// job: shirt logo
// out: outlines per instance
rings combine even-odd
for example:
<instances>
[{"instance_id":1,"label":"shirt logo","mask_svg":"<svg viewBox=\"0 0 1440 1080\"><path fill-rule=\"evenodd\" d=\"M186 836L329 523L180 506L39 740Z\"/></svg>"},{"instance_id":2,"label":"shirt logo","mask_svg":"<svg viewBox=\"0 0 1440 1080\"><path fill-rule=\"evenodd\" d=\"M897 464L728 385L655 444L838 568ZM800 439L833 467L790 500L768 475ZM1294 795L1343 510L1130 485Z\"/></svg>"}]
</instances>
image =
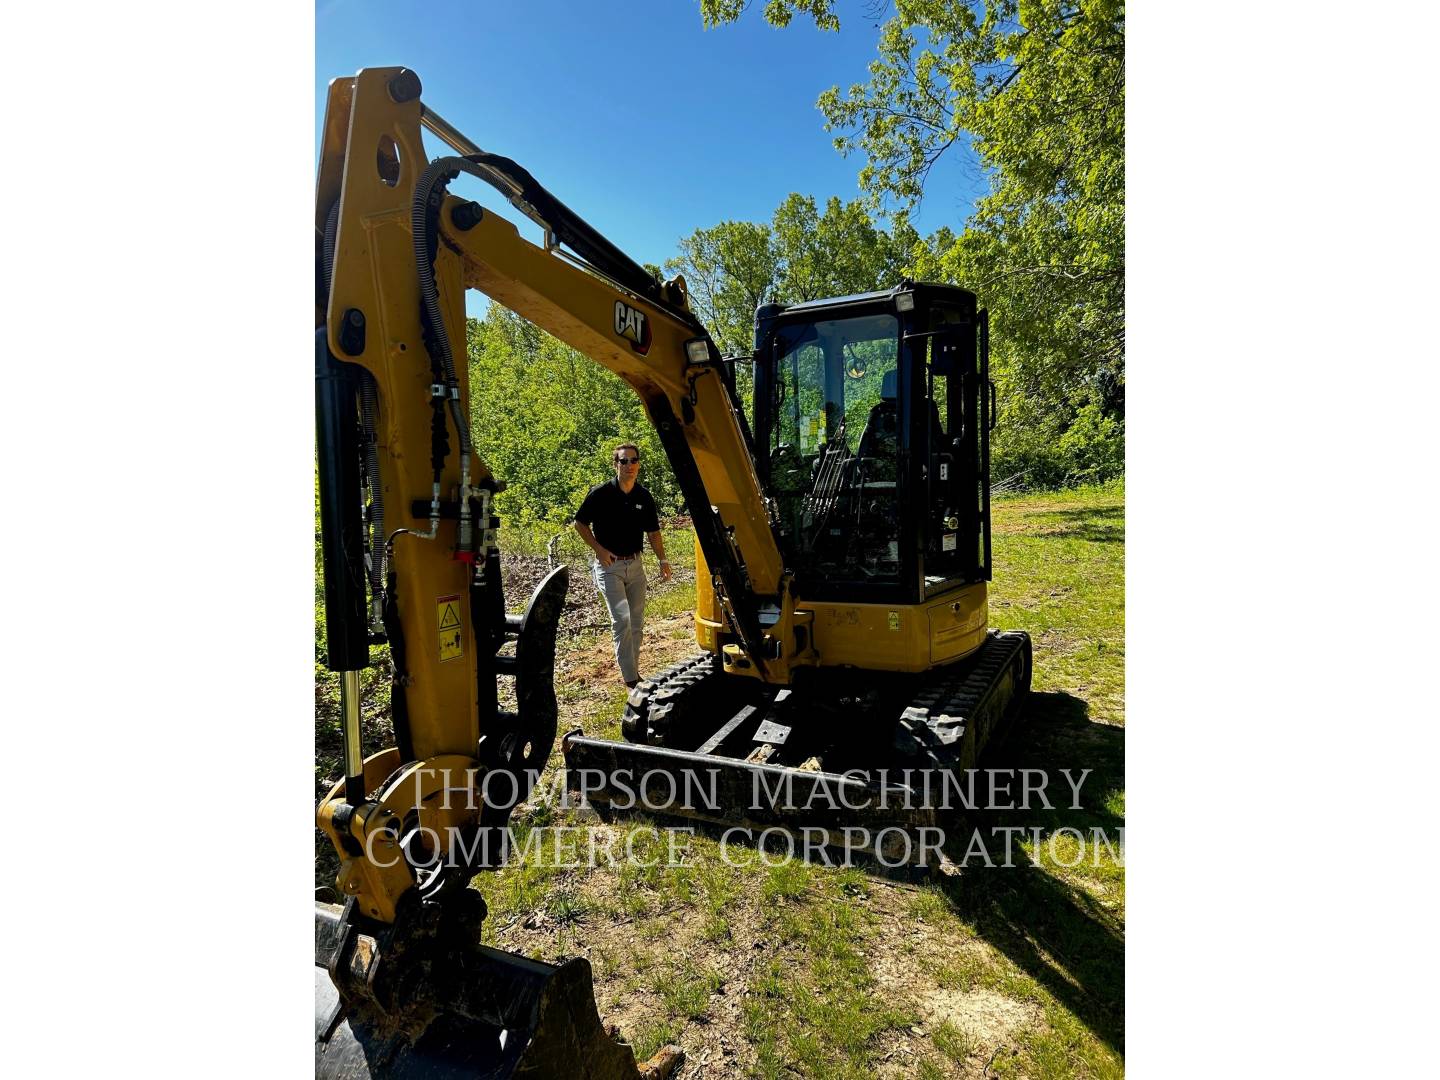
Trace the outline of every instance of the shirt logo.
<instances>
[{"instance_id":1,"label":"shirt logo","mask_svg":"<svg viewBox=\"0 0 1440 1080\"><path fill-rule=\"evenodd\" d=\"M621 301L617 300L615 304L614 328L616 333L629 342L633 350L642 355L647 354L651 344L651 331L649 322L645 314Z\"/></svg>"}]
</instances>

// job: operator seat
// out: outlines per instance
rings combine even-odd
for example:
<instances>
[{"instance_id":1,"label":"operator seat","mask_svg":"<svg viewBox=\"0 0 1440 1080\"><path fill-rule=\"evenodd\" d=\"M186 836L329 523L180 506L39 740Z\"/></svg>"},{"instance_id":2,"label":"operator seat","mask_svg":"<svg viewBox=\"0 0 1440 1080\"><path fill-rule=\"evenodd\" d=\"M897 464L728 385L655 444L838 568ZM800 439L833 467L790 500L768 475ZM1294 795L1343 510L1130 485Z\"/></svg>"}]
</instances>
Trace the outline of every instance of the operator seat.
<instances>
[{"instance_id":1,"label":"operator seat","mask_svg":"<svg viewBox=\"0 0 1440 1080\"><path fill-rule=\"evenodd\" d=\"M857 456L863 458L870 457L894 461L898 446L897 371L893 368L883 375L881 387L881 399L872 407L857 447Z\"/></svg>"},{"instance_id":2,"label":"operator seat","mask_svg":"<svg viewBox=\"0 0 1440 1080\"><path fill-rule=\"evenodd\" d=\"M872 408L857 448L857 456L879 458L894 462L898 446L897 371L893 369L883 374L880 399ZM931 417L930 433L932 454L943 453L943 431L937 406L933 399L929 401Z\"/></svg>"}]
</instances>

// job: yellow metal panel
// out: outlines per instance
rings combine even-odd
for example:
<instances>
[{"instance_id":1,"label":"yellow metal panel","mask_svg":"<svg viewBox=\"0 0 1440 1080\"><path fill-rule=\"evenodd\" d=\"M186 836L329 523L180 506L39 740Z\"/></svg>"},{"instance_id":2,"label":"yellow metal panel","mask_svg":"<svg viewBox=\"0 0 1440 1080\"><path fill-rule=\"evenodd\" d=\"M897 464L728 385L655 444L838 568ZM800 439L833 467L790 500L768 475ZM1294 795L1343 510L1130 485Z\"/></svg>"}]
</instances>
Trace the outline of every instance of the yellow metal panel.
<instances>
[{"instance_id":1,"label":"yellow metal panel","mask_svg":"<svg viewBox=\"0 0 1440 1080\"><path fill-rule=\"evenodd\" d=\"M363 771L364 788L367 793L377 790L386 779L403 763L397 747L390 747L371 755L364 760ZM322 804L339 801L344 797L345 780L343 779L333 785Z\"/></svg>"},{"instance_id":2,"label":"yellow metal panel","mask_svg":"<svg viewBox=\"0 0 1440 1080\"><path fill-rule=\"evenodd\" d=\"M820 667L853 666L876 670L915 672L961 659L983 645L988 623L987 586L983 583L960 587L932 598L922 605L852 604L796 600L796 612L814 612L813 634ZM696 641L703 650L718 651L718 636L729 629L710 583L710 572L696 543Z\"/></svg>"},{"instance_id":3,"label":"yellow metal panel","mask_svg":"<svg viewBox=\"0 0 1440 1080\"><path fill-rule=\"evenodd\" d=\"M820 667L849 666L896 672L917 672L964 657L983 644L987 620L986 585L976 584L950 591L921 605L867 604L797 601L797 610L814 612L814 636Z\"/></svg>"},{"instance_id":4,"label":"yellow metal panel","mask_svg":"<svg viewBox=\"0 0 1440 1080\"><path fill-rule=\"evenodd\" d=\"M927 609L930 632L930 656L933 663L939 665L969 654L982 644L987 630L988 611L987 588L983 583L951 593L929 603Z\"/></svg>"},{"instance_id":5,"label":"yellow metal panel","mask_svg":"<svg viewBox=\"0 0 1440 1080\"><path fill-rule=\"evenodd\" d=\"M923 617L917 619L915 609L898 605L851 604L800 600L799 609L814 611L814 636L821 666L854 666L877 670L904 671L920 670L929 665L928 625Z\"/></svg>"},{"instance_id":6,"label":"yellow metal panel","mask_svg":"<svg viewBox=\"0 0 1440 1080\"><path fill-rule=\"evenodd\" d=\"M697 645L711 653L720 651L717 635L727 629L726 622L712 585L712 577L697 535L694 539L696 605L695 612Z\"/></svg>"}]
</instances>

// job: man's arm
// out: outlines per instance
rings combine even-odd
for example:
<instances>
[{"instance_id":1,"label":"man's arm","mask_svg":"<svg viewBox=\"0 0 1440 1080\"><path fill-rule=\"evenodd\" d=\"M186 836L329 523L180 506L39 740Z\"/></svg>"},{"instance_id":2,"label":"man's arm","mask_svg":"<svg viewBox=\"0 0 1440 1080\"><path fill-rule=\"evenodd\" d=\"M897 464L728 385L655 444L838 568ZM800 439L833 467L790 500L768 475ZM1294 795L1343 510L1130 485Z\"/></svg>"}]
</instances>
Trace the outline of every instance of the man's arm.
<instances>
[{"instance_id":1,"label":"man's arm","mask_svg":"<svg viewBox=\"0 0 1440 1080\"><path fill-rule=\"evenodd\" d=\"M609 567L615 560L615 556L610 551L599 544L589 526L577 518L573 523L575 531L581 538L594 552L598 561L602 567Z\"/></svg>"},{"instance_id":2,"label":"man's arm","mask_svg":"<svg viewBox=\"0 0 1440 1080\"><path fill-rule=\"evenodd\" d=\"M665 557L663 536L661 530L657 529L647 534L651 546L659 561L662 580L669 581L672 575L671 565Z\"/></svg>"}]
</instances>

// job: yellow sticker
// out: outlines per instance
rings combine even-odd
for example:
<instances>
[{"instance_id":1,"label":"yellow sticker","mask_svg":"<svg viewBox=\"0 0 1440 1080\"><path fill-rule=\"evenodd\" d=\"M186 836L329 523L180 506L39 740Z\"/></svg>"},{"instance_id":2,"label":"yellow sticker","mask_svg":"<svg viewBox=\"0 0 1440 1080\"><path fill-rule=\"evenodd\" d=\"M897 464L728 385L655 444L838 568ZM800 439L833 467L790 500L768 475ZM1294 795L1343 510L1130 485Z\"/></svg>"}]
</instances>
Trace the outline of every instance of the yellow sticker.
<instances>
[{"instance_id":1,"label":"yellow sticker","mask_svg":"<svg viewBox=\"0 0 1440 1080\"><path fill-rule=\"evenodd\" d=\"M439 651L439 660L442 662L463 657L462 631L459 613L460 609L460 598L458 594L437 599Z\"/></svg>"},{"instance_id":2,"label":"yellow sticker","mask_svg":"<svg viewBox=\"0 0 1440 1080\"><path fill-rule=\"evenodd\" d=\"M900 615L898 611L890 611L888 614L888 626L890 631L900 631Z\"/></svg>"}]
</instances>

